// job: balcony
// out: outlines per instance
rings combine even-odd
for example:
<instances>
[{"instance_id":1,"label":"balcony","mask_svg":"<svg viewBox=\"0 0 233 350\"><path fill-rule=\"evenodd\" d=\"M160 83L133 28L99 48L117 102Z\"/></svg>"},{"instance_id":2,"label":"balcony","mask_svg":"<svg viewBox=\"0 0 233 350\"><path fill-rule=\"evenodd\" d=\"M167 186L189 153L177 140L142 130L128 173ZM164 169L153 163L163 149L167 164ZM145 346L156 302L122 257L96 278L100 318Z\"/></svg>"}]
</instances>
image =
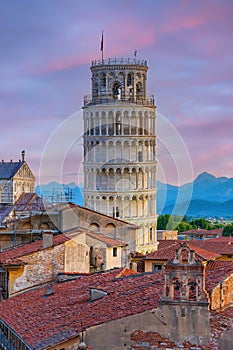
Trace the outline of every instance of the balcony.
<instances>
[{"instance_id":1,"label":"balcony","mask_svg":"<svg viewBox=\"0 0 233 350\"><path fill-rule=\"evenodd\" d=\"M153 95L149 96L145 96L145 98L137 98L131 97L121 96L121 98L115 98L112 96L106 96L94 97L93 99L91 95L88 95L84 97L84 107L95 105L108 104L119 104L130 103L145 106L154 106L155 101Z\"/></svg>"},{"instance_id":2,"label":"balcony","mask_svg":"<svg viewBox=\"0 0 233 350\"><path fill-rule=\"evenodd\" d=\"M111 65L136 65L140 66L147 67L147 61L145 60L141 60L134 58L110 58L106 59L96 60L92 61L91 67L95 67Z\"/></svg>"}]
</instances>

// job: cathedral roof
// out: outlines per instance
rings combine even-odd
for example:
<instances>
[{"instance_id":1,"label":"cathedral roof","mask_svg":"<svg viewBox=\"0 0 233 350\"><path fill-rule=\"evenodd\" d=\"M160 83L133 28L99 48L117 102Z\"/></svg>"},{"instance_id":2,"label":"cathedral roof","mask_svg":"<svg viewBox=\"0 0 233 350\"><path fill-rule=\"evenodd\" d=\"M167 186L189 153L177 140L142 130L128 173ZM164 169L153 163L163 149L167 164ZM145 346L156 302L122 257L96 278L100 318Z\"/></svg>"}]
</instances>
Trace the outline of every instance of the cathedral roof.
<instances>
[{"instance_id":1,"label":"cathedral roof","mask_svg":"<svg viewBox=\"0 0 233 350\"><path fill-rule=\"evenodd\" d=\"M7 180L8 180L13 177L25 162L21 161L17 162L6 162L2 161L1 163L0 161L0 180L6 179Z\"/></svg>"}]
</instances>

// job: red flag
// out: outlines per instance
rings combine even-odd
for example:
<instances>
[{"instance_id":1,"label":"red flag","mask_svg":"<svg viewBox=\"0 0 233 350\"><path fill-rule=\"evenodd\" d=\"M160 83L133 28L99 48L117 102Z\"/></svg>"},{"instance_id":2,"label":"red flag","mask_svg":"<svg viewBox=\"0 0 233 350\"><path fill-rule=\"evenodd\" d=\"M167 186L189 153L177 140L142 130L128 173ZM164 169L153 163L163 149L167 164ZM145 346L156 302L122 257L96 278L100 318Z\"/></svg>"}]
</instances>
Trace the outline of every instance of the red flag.
<instances>
[{"instance_id":1,"label":"red flag","mask_svg":"<svg viewBox=\"0 0 233 350\"><path fill-rule=\"evenodd\" d=\"M102 32L101 42L100 51L103 51L103 30Z\"/></svg>"}]
</instances>

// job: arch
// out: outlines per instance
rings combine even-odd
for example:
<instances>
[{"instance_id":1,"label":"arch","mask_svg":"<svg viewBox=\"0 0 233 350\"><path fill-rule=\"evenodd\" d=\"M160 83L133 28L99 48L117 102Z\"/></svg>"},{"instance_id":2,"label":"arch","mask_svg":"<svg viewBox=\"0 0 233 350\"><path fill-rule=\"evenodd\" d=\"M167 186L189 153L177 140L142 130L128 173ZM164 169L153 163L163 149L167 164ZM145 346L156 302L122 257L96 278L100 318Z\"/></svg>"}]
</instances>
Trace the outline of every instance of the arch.
<instances>
[{"instance_id":1,"label":"arch","mask_svg":"<svg viewBox=\"0 0 233 350\"><path fill-rule=\"evenodd\" d=\"M26 222L22 224L21 229L24 230L31 230L32 228L32 226L30 222Z\"/></svg>"},{"instance_id":2,"label":"arch","mask_svg":"<svg viewBox=\"0 0 233 350\"><path fill-rule=\"evenodd\" d=\"M100 227L98 223L94 222L92 223L91 223L89 227L91 231L95 232L99 232Z\"/></svg>"},{"instance_id":3,"label":"arch","mask_svg":"<svg viewBox=\"0 0 233 350\"><path fill-rule=\"evenodd\" d=\"M121 99L122 89L121 83L119 81L115 81L113 85L112 94L113 92L113 98L115 99L119 99L117 100Z\"/></svg>"},{"instance_id":4,"label":"arch","mask_svg":"<svg viewBox=\"0 0 233 350\"><path fill-rule=\"evenodd\" d=\"M178 300L180 299L181 289L181 283L178 277L174 277L176 278L173 278L172 283L172 297L174 300Z\"/></svg>"},{"instance_id":5,"label":"arch","mask_svg":"<svg viewBox=\"0 0 233 350\"><path fill-rule=\"evenodd\" d=\"M105 227L105 229L107 233L107 234L112 235L115 237L116 231L116 226L112 223L107 223Z\"/></svg>"},{"instance_id":6,"label":"arch","mask_svg":"<svg viewBox=\"0 0 233 350\"><path fill-rule=\"evenodd\" d=\"M197 300L196 299L196 294L197 284L195 278L191 277L190 279L189 277L188 284L188 300L193 301Z\"/></svg>"},{"instance_id":7,"label":"arch","mask_svg":"<svg viewBox=\"0 0 233 350\"><path fill-rule=\"evenodd\" d=\"M143 95L142 83L141 82L137 82L136 87L136 98L138 99L142 99Z\"/></svg>"}]
</instances>

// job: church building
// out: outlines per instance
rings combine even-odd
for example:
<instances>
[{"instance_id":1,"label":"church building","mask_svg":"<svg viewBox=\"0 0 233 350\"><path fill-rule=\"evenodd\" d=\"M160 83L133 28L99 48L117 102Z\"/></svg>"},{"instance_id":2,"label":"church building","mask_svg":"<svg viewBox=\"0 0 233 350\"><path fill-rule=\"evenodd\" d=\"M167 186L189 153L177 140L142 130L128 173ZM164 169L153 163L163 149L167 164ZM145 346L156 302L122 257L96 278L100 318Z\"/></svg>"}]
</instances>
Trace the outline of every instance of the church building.
<instances>
[{"instance_id":1,"label":"church building","mask_svg":"<svg viewBox=\"0 0 233 350\"><path fill-rule=\"evenodd\" d=\"M11 162L5 162L3 159L0 163L0 204L5 204L9 205L14 204L19 197L23 193L33 193L34 191L35 178L31 170L25 160L25 151L22 151L22 158L17 162L9 161Z\"/></svg>"}]
</instances>

